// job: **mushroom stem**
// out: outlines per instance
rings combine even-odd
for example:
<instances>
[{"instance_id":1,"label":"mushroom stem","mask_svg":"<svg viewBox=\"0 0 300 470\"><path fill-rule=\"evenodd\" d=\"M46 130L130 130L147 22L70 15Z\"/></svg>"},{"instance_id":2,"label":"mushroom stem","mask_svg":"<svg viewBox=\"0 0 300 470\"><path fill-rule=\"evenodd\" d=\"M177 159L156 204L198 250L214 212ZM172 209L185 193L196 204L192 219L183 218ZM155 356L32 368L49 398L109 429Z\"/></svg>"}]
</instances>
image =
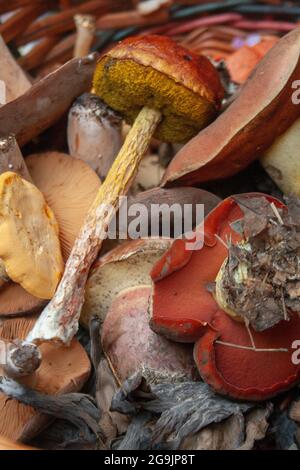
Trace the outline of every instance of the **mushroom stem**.
<instances>
[{"instance_id":1,"label":"mushroom stem","mask_svg":"<svg viewBox=\"0 0 300 470\"><path fill-rule=\"evenodd\" d=\"M17 142L14 135L12 134L6 137L0 138L0 174L8 171L12 171L18 174L28 181L32 182L32 180L21 152Z\"/></svg>"},{"instance_id":2,"label":"mushroom stem","mask_svg":"<svg viewBox=\"0 0 300 470\"><path fill-rule=\"evenodd\" d=\"M85 286L89 270L98 253L103 241L106 237L107 228L118 207L119 197L126 193L137 171L139 163L146 151L157 126L161 119L161 112L144 107L139 114L124 143L104 183L101 187L89 211L67 262L63 277L54 296L42 313L27 337L27 341L37 344L48 341L57 341L68 345L78 329L78 322L84 299Z\"/></svg>"},{"instance_id":3,"label":"mushroom stem","mask_svg":"<svg viewBox=\"0 0 300 470\"><path fill-rule=\"evenodd\" d=\"M81 57L87 55L90 51L91 46L94 39L96 27L96 23L94 15L88 15L78 14L74 16L74 21L76 26L77 32L73 56L76 57Z\"/></svg>"},{"instance_id":4,"label":"mushroom stem","mask_svg":"<svg viewBox=\"0 0 300 470\"><path fill-rule=\"evenodd\" d=\"M36 345L22 340L16 339L15 341L7 342L5 344L5 354L1 361L1 365L3 368L5 374L11 377L21 377L29 375L35 371L40 365L41 361L41 354L39 350Z\"/></svg>"}]
</instances>

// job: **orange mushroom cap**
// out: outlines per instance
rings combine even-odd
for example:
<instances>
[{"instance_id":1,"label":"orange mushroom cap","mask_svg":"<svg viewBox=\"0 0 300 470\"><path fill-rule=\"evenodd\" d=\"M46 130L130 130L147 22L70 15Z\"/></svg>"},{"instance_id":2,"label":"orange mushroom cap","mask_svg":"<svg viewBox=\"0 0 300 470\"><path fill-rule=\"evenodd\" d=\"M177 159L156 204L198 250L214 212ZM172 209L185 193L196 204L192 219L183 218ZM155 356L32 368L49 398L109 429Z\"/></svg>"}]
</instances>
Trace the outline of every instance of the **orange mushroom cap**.
<instances>
[{"instance_id":1,"label":"orange mushroom cap","mask_svg":"<svg viewBox=\"0 0 300 470\"><path fill-rule=\"evenodd\" d=\"M100 58L95 72L93 84L96 94L102 98L110 107L122 114L129 123L133 123L140 110L145 106L161 111L162 118L155 135L162 140L177 142L185 142L194 135L214 118L219 107L223 96L223 89L217 71L207 58L196 54L175 43L172 39L162 36L151 35L132 37L124 40Z\"/></svg>"}]
</instances>

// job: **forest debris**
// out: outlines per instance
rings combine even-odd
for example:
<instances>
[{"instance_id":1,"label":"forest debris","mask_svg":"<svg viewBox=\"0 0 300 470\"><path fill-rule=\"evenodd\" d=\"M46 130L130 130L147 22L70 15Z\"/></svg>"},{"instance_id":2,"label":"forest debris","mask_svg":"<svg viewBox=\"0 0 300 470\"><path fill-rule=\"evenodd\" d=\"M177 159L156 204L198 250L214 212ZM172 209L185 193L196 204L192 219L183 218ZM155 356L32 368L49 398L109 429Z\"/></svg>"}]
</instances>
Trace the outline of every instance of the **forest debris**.
<instances>
[{"instance_id":1,"label":"forest debris","mask_svg":"<svg viewBox=\"0 0 300 470\"><path fill-rule=\"evenodd\" d=\"M91 87L92 76L97 58L97 54L92 54L83 58L72 59L54 72L48 75L36 83L21 96L1 107L0 108L0 136L4 137L10 134L14 134L19 145L21 146L28 142L57 121L68 109L76 97L80 95Z\"/></svg>"},{"instance_id":2,"label":"forest debris","mask_svg":"<svg viewBox=\"0 0 300 470\"><path fill-rule=\"evenodd\" d=\"M239 203L239 198L235 198L244 215L242 222L243 240L237 244L228 247L228 259L223 265L217 279L217 300L223 302L230 311L237 312L238 316L248 321L256 331L263 331L275 325L279 322L290 318L290 310L300 312L300 219L286 209L278 208L273 203L269 203L266 198L255 198ZM292 205L295 207L295 200Z\"/></svg>"},{"instance_id":3,"label":"forest debris","mask_svg":"<svg viewBox=\"0 0 300 470\"><path fill-rule=\"evenodd\" d=\"M146 411L160 416L151 431L151 440L152 446L161 445L168 449L178 449L184 439L189 435L197 432L212 423L219 423L232 415L240 415L251 409L255 405L247 403L237 403L221 397L213 392L208 385L202 382L163 383L153 384L146 382L142 373L137 373L129 378L113 398L111 409L131 415Z\"/></svg>"}]
</instances>

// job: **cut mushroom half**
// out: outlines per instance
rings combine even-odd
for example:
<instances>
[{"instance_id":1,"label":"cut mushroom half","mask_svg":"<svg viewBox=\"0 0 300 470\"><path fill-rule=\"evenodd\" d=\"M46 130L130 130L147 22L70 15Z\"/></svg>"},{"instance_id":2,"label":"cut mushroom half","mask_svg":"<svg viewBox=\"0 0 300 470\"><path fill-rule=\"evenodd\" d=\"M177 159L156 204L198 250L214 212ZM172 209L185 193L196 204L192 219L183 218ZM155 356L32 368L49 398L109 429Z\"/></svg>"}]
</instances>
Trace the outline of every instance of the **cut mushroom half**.
<instances>
[{"instance_id":1,"label":"cut mushroom half","mask_svg":"<svg viewBox=\"0 0 300 470\"><path fill-rule=\"evenodd\" d=\"M88 327L90 318L95 315L104 320L114 298L121 292L126 289L143 285L151 286L150 272L154 264L170 246L172 240L168 239L150 239L132 240L117 247L98 259L92 267L86 288L85 301L81 315L81 321L84 326Z\"/></svg>"},{"instance_id":2,"label":"cut mushroom half","mask_svg":"<svg viewBox=\"0 0 300 470\"><path fill-rule=\"evenodd\" d=\"M46 344L41 347L43 358L42 364L36 372L31 376L27 378L27 385L40 392L51 395L67 393L79 391L89 376L90 372L90 362L84 349L75 338L69 347L63 347L58 349L54 345ZM4 394L0 392L0 435L5 437L14 441L27 442L41 431L49 421L49 417L41 414L36 411L31 407L20 403L15 399L10 399ZM6 319L0 324L0 341L12 341L15 339L24 339L36 321L37 317L32 315L26 317ZM4 374L0 366L0 375Z\"/></svg>"},{"instance_id":3,"label":"cut mushroom half","mask_svg":"<svg viewBox=\"0 0 300 470\"><path fill-rule=\"evenodd\" d=\"M53 296L62 275L64 267L58 235L58 226L52 210L48 207L42 194L34 185L12 172L5 172L0 177L0 258L2 262L2 274L16 283L21 285L27 292L41 299L49 299Z\"/></svg>"}]
</instances>

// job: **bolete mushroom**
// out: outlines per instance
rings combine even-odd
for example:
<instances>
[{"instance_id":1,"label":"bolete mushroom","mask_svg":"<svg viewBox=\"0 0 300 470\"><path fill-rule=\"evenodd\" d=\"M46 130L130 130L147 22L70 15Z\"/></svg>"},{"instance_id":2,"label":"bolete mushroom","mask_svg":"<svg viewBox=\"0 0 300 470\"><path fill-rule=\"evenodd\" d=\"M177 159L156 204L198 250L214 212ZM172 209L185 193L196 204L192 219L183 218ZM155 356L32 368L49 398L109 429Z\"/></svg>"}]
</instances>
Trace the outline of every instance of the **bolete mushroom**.
<instances>
[{"instance_id":1,"label":"bolete mushroom","mask_svg":"<svg viewBox=\"0 0 300 470\"><path fill-rule=\"evenodd\" d=\"M223 92L217 72L206 58L195 55L176 45L171 39L154 36L130 38L119 44L100 59L95 72L94 83L95 92L114 109L123 112L131 122L135 120L122 148L114 162L90 209L67 262L63 277L54 297L44 310L27 338L29 342L59 341L68 345L78 328L78 322L84 299L85 285L89 270L96 257L107 232L107 228L119 204L119 197L127 191L137 170L139 162L147 149L151 138L157 127L157 136L166 140L177 141L185 141L212 120L219 108Z\"/></svg>"},{"instance_id":2,"label":"bolete mushroom","mask_svg":"<svg viewBox=\"0 0 300 470\"><path fill-rule=\"evenodd\" d=\"M12 172L5 172L0 177L0 256L2 269L9 279L19 284L32 295L42 299L49 299L53 296L61 277L64 268L58 236L58 226L53 212L45 202L43 195L34 185Z\"/></svg>"},{"instance_id":3,"label":"bolete mushroom","mask_svg":"<svg viewBox=\"0 0 300 470\"><path fill-rule=\"evenodd\" d=\"M31 376L24 379L29 387L33 387L38 391L48 394L60 394L79 391L89 376L90 372L90 361L84 349L76 339L73 340L69 348L65 347L58 349L54 345L46 344L41 347L41 351L44 359L38 370ZM20 403L15 399L9 399L4 393L0 393L0 433L1 435L14 441L27 442L42 430L49 421L49 417L42 415L31 407ZM38 315L28 315L24 317L5 319L1 322L0 329L0 341L13 343L16 339L23 340L37 320ZM3 373L2 367L0 367L1 376Z\"/></svg>"},{"instance_id":4,"label":"bolete mushroom","mask_svg":"<svg viewBox=\"0 0 300 470\"><path fill-rule=\"evenodd\" d=\"M142 370L153 381L158 380L187 379L194 379L198 376L193 361L192 350L190 346L169 341L152 331L149 326L148 315L148 308L152 287L140 285L122 291L113 299L108 311L101 330L102 347L117 381L120 385L133 374Z\"/></svg>"},{"instance_id":5,"label":"bolete mushroom","mask_svg":"<svg viewBox=\"0 0 300 470\"><path fill-rule=\"evenodd\" d=\"M242 170L250 163L261 156L268 149L278 136L285 132L300 115L300 107L293 104L292 96L295 91L292 84L299 78L300 64L300 27L281 38L278 42L266 55L258 65L253 74L243 87L235 101L210 125L184 146L176 155L165 172L162 182L163 186L191 184L220 179L228 177Z\"/></svg>"},{"instance_id":6,"label":"bolete mushroom","mask_svg":"<svg viewBox=\"0 0 300 470\"><path fill-rule=\"evenodd\" d=\"M150 239L132 240L127 242L115 248L99 258L92 266L86 286L85 299L81 315L81 321L84 326L88 327L91 316L97 316L103 322L112 303L119 293L130 288L136 288L139 286L151 286L150 272L153 265L170 246L171 239Z\"/></svg>"},{"instance_id":7,"label":"bolete mushroom","mask_svg":"<svg viewBox=\"0 0 300 470\"><path fill-rule=\"evenodd\" d=\"M300 379L300 365L293 362L294 343L300 336L300 314L291 311L283 304L288 301L287 293L283 290L284 300L281 304L281 314L274 326L263 331L257 331L241 317L242 309L238 310L239 304L235 305L235 318L224 311L215 294L215 281L230 248L239 255L243 237L236 231L241 222L249 224L242 209L255 202L256 220L250 224L250 230L257 230L258 234L266 222L274 226L274 230L283 230L280 220L284 205L277 200L268 196L256 193L250 193L237 197L231 197L220 203L205 219L205 242L203 248L195 251L187 251L183 240L176 240L171 247L152 270L153 286L151 325L156 332L176 341L195 342L194 357L201 377L220 393L241 399L262 400L273 396L295 385ZM259 273L258 285L265 283L277 301L277 291L272 279L263 279ZM232 285L232 291L238 286L241 297L252 282L249 277L249 285ZM288 241L294 248L299 241L294 229L293 236ZM232 269L239 268L239 260L235 260L229 259ZM255 313L250 301L249 310ZM262 253L259 261L264 262ZM274 262L278 265L278 260L274 257ZM274 256L271 250L268 254ZM279 285L279 292L283 285ZM289 272L287 265L287 277Z\"/></svg>"}]
</instances>

